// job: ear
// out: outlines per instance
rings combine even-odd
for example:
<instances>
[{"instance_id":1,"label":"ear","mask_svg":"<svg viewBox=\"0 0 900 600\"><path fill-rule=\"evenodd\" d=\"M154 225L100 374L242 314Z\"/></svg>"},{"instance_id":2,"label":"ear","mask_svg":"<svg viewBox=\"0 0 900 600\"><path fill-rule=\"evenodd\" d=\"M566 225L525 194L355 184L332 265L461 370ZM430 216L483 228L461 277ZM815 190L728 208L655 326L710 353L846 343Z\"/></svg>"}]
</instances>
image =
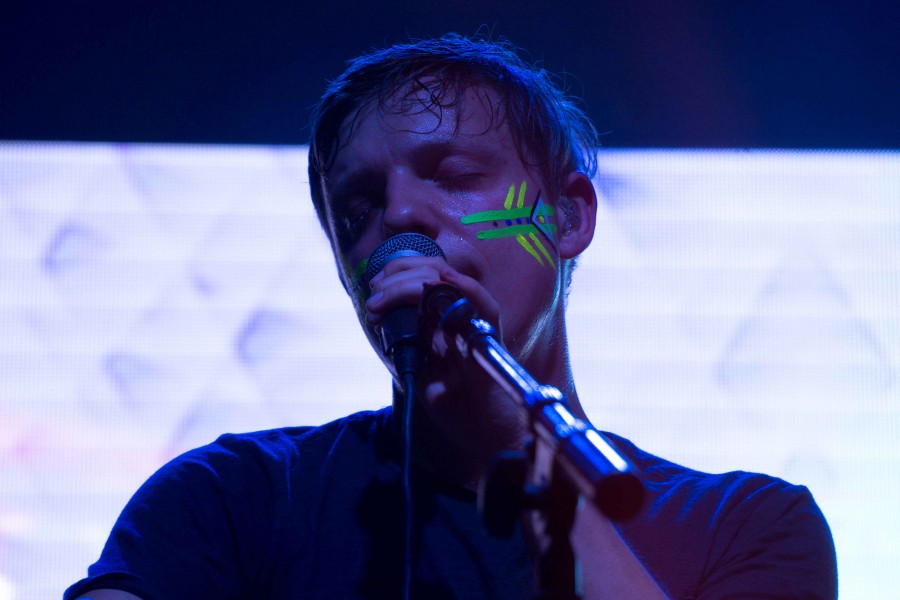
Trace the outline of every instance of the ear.
<instances>
[{"instance_id":1,"label":"ear","mask_svg":"<svg viewBox=\"0 0 900 600\"><path fill-rule=\"evenodd\" d=\"M597 207L597 197L591 180L584 174L580 172L571 172L564 180L562 188L562 194L557 203L558 227L558 247L561 259L572 259L581 254L591 243L595 230Z\"/></svg>"}]
</instances>

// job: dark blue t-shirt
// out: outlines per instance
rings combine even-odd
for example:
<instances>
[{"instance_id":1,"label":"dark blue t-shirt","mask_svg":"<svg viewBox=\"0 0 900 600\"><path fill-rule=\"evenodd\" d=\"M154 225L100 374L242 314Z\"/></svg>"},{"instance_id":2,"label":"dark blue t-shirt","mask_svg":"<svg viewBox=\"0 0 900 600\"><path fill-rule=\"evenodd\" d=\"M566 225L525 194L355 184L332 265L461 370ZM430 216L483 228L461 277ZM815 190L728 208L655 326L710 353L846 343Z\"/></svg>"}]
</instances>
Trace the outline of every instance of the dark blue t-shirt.
<instances>
[{"instance_id":1,"label":"dark blue t-shirt","mask_svg":"<svg viewBox=\"0 0 900 600\"><path fill-rule=\"evenodd\" d=\"M120 516L98 562L89 568L88 577L67 590L66 600L100 587L128 591L146 600L269 598L397 598L402 597L404 528L399 452L391 409L356 414L317 428L300 427L221 437L214 443L177 457L152 476L137 492ZM620 533L671 598L836 598L835 552L826 522L806 489L767 476L737 472L716 476L692 471L644 453L619 436L608 436L642 471L649 499L639 517L618 526ZM518 529L511 539L495 539L482 532L473 494L419 470L414 479L415 523L413 597L433 599L530 598L533 594L533 568L522 534Z\"/></svg>"}]
</instances>

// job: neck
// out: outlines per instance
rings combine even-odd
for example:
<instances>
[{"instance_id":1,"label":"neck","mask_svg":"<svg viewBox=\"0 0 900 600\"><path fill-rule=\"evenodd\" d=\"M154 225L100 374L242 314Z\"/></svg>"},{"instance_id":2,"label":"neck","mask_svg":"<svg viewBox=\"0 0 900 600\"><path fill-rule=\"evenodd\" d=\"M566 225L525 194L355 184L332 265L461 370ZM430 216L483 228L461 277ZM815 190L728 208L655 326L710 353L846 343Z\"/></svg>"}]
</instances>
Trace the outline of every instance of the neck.
<instances>
[{"instance_id":1,"label":"neck","mask_svg":"<svg viewBox=\"0 0 900 600\"><path fill-rule=\"evenodd\" d=\"M520 450L532 436L528 426L527 409L521 400L510 395L478 367L476 372L469 373L464 385L448 389L443 382L418 386L418 400L414 406L413 421L413 444L416 460L431 470L457 484L472 490L476 490L482 476L499 452L506 450ZM549 343L538 352L528 356L523 366L538 383L555 386L566 396L571 410L575 415L584 418L569 367L565 341L562 335L560 344ZM395 407L402 407L399 393L395 390ZM440 386L440 391L434 391L433 386Z\"/></svg>"}]
</instances>

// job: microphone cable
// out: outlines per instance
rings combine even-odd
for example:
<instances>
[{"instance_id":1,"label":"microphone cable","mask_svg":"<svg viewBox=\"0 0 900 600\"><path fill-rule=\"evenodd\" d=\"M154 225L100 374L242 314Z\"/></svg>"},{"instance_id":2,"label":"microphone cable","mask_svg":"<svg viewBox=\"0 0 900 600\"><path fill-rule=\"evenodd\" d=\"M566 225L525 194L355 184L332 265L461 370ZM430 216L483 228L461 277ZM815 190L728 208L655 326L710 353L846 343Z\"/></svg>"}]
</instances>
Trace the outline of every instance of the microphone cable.
<instances>
[{"instance_id":1,"label":"microphone cable","mask_svg":"<svg viewBox=\"0 0 900 600\"><path fill-rule=\"evenodd\" d=\"M412 416L415 399L415 385L417 372L421 361L419 327L419 306L396 308L388 314L382 327L381 340L384 351L390 355L402 387L403 406L402 423L402 485L405 510L404 535L404 569L403 598L408 600L412 597L415 531L412 468L413 420ZM412 256L445 258L444 253L434 240L422 234L408 232L395 235L383 242L368 259L365 271L366 284L392 260Z\"/></svg>"},{"instance_id":2,"label":"microphone cable","mask_svg":"<svg viewBox=\"0 0 900 600\"><path fill-rule=\"evenodd\" d=\"M414 509L412 475L412 453L413 403L415 399L415 372L408 372L403 375L404 398L402 432L403 444L402 471L402 485L405 511L404 534L404 600L412 600L414 524Z\"/></svg>"}]
</instances>

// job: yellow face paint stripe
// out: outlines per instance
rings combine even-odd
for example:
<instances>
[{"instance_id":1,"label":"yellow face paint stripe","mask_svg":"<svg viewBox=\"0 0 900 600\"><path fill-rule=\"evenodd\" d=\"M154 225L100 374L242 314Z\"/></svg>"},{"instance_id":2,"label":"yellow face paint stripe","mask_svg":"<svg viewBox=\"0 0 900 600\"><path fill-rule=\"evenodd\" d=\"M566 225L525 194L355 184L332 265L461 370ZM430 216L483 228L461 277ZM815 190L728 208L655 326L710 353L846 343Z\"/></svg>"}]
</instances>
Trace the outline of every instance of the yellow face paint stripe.
<instances>
[{"instance_id":1,"label":"yellow face paint stripe","mask_svg":"<svg viewBox=\"0 0 900 600\"><path fill-rule=\"evenodd\" d=\"M504 209L507 210L511 209L514 197L515 189L515 184L512 184L509 189L506 198L504 202Z\"/></svg>"},{"instance_id":2,"label":"yellow face paint stripe","mask_svg":"<svg viewBox=\"0 0 900 600\"><path fill-rule=\"evenodd\" d=\"M540 265L543 265L543 262L540 256L527 240L523 234L517 234L516 238L520 245L530 254L537 260Z\"/></svg>"},{"instance_id":3,"label":"yellow face paint stripe","mask_svg":"<svg viewBox=\"0 0 900 600\"><path fill-rule=\"evenodd\" d=\"M531 240L544 256L549 264L555 269L556 267L555 262L545 247L534 233L530 233L529 236Z\"/></svg>"}]
</instances>

